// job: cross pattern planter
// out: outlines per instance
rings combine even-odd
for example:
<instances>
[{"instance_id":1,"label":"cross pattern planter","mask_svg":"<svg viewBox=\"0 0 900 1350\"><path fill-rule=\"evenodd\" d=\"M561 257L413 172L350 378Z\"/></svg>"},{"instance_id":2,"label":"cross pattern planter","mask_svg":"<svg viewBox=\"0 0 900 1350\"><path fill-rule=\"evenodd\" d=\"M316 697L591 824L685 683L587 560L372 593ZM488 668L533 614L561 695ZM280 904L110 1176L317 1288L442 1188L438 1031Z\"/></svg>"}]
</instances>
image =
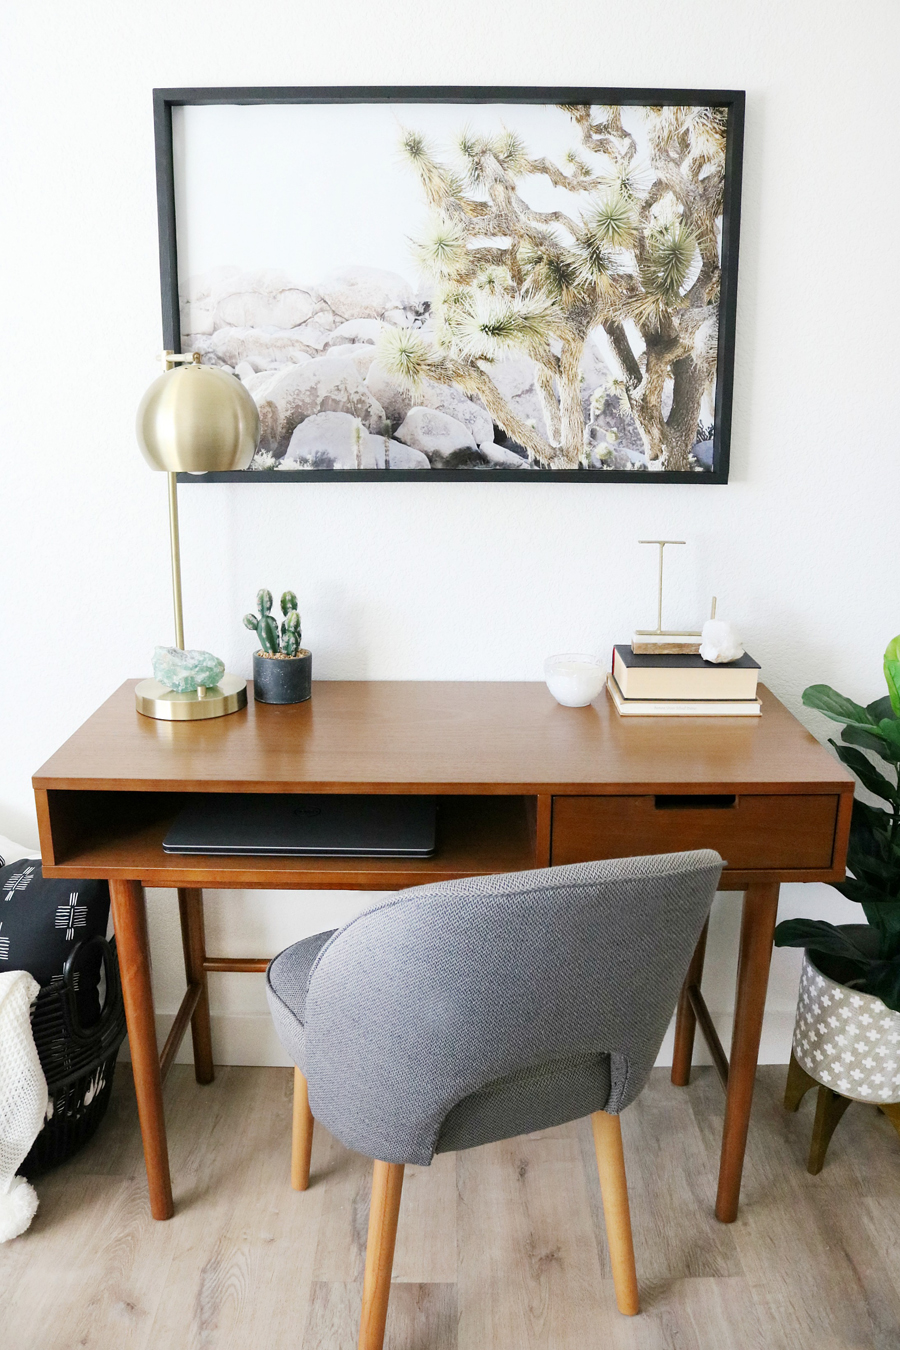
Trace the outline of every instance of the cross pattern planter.
<instances>
[{"instance_id":1,"label":"cross pattern planter","mask_svg":"<svg viewBox=\"0 0 900 1350\"><path fill-rule=\"evenodd\" d=\"M829 1143L838 1123L853 1100L878 1105L900 1135L900 1014L889 1009L879 998L848 987L822 973L807 950L804 955L791 1058L783 1103L788 1110L797 1111L805 1094L818 1084L817 1105L807 1169L813 1175L821 1171Z\"/></svg>"},{"instance_id":2,"label":"cross pattern planter","mask_svg":"<svg viewBox=\"0 0 900 1350\"><path fill-rule=\"evenodd\" d=\"M879 998L843 986L822 973L816 966L809 952L804 952L797 1015L793 1040L793 1054L803 1069L818 1082L849 1099L883 1104L900 1102L900 1013L889 1010Z\"/></svg>"}]
</instances>

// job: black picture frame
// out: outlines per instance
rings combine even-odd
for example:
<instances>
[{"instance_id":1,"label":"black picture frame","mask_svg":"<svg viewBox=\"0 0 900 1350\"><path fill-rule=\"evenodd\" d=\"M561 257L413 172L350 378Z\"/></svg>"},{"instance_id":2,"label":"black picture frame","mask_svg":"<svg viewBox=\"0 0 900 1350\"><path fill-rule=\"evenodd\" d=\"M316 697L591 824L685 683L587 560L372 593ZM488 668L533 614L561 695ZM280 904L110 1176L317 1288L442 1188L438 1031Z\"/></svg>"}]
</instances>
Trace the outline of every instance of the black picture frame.
<instances>
[{"instance_id":1,"label":"black picture frame","mask_svg":"<svg viewBox=\"0 0 900 1350\"><path fill-rule=\"evenodd\" d=\"M337 103L572 104L639 106L716 106L728 109L721 249L721 276L716 381L713 469L702 473L574 469L541 469L489 471L477 469L433 469L429 472L415 471L352 470L252 471L179 476L179 482L204 483L210 482L423 481L538 481L600 483L682 483L692 485L720 485L728 482L731 438L745 99L744 90L709 90L510 86L328 86L320 87L253 87L153 89L153 98L163 339L166 350L181 351L172 108L185 106Z\"/></svg>"}]
</instances>

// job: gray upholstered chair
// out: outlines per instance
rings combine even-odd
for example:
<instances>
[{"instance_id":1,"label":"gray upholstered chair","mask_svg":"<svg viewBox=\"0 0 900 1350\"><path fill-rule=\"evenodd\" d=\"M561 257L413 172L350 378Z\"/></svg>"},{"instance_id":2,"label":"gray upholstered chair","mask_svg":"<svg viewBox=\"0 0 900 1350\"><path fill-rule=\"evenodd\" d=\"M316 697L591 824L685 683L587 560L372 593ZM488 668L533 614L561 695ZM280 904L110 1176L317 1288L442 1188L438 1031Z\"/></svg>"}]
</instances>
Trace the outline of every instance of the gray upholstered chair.
<instances>
[{"instance_id":1,"label":"gray upholstered chair","mask_svg":"<svg viewBox=\"0 0 900 1350\"><path fill-rule=\"evenodd\" d=\"M308 1184L314 1117L348 1147L375 1160L359 1345L362 1350L380 1350L383 1340L404 1164L429 1164L436 1152L462 1149L540 1129L591 1114L617 1303L624 1314L639 1311L619 1114L639 1094L653 1065L719 880L723 861L708 851L599 862L429 885L403 891L372 906L335 932L310 937L285 950L268 966L267 992L278 1035L296 1065L291 1183L302 1191Z\"/></svg>"}]
</instances>

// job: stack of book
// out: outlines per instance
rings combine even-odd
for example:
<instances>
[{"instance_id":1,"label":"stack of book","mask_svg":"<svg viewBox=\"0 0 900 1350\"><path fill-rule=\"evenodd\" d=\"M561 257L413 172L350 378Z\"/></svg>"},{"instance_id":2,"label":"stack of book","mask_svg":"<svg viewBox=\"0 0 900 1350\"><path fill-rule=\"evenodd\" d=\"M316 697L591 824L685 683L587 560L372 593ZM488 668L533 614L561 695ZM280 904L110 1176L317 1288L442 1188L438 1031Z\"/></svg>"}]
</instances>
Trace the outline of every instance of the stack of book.
<instances>
[{"instance_id":1,"label":"stack of book","mask_svg":"<svg viewBox=\"0 0 900 1350\"><path fill-rule=\"evenodd\" d=\"M695 654L636 654L630 646L616 645L613 651L612 671L607 678L608 691L619 714L625 716L760 716L761 704L756 692L759 664L746 653L737 660L726 664L712 663Z\"/></svg>"}]
</instances>

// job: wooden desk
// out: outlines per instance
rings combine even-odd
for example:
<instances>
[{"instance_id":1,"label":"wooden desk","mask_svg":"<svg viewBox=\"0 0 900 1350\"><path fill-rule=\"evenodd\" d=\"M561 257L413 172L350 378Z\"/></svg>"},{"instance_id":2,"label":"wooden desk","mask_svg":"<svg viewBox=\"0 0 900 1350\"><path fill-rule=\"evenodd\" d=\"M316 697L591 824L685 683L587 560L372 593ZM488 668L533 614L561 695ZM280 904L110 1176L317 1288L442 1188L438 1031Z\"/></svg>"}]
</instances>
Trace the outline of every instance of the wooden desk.
<instances>
[{"instance_id":1,"label":"wooden desk","mask_svg":"<svg viewBox=\"0 0 900 1350\"><path fill-rule=\"evenodd\" d=\"M209 971L263 971L267 958L224 959L205 953L201 888L390 889L437 880L635 854L712 846L727 860L722 888L745 891L730 1068L700 993L705 935L701 939L678 1006L673 1082L688 1083L695 1026L699 1022L727 1090L716 1214L724 1222L736 1218L780 881L837 881L843 877L854 780L764 688L762 719L619 719L605 694L588 709L562 709L540 683L318 682L308 703L290 706L257 705L217 720L179 724L144 719L134 709L132 681L124 684L34 776L45 875L109 878L152 1212L157 1219L173 1215L161 1085L190 1021L197 1081L213 1079L207 980ZM178 857L164 854L161 840L188 792L436 793L442 798L437 855L424 860ZM146 885L178 888L188 989L161 1056L157 1051L144 892Z\"/></svg>"}]
</instances>

